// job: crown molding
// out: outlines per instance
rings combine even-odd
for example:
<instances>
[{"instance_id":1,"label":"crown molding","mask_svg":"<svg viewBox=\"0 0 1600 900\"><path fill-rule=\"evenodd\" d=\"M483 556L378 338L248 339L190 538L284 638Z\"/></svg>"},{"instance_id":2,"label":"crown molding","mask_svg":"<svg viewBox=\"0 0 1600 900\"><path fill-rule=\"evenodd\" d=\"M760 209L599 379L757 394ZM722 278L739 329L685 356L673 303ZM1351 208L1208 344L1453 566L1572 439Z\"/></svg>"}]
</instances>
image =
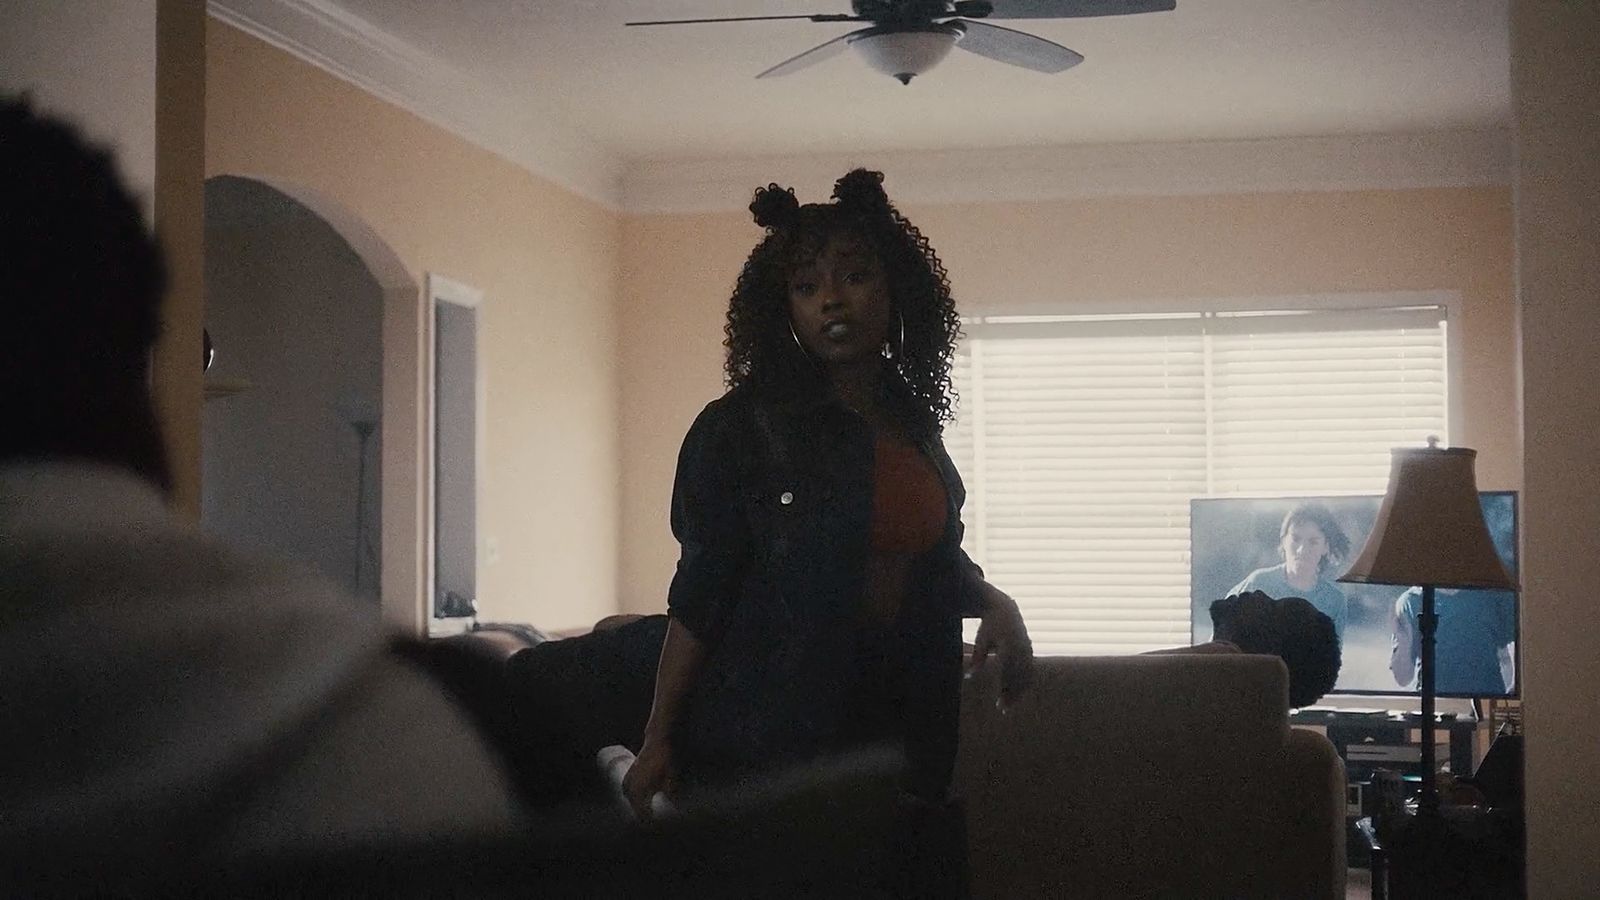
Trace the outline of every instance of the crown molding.
<instances>
[{"instance_id":1,"label":"crown molding","mask_svg":"<svg viewBox=\"0 0 1600 900\"><path fill-rule=\"evenodd\" d=\"M1103 197L1361 190L1510 185L1511 137L1506 129L1431 133L1137 144L1065 145L984 150L892 151L696 160L642 161L630 165L623 179L623 208L634 214L658 214L724 211L745 208L755 187L775 181L795 188L802 198L826 199L836 178L857 165L884 171L896 202L908 204L1027 201Z\"/></svg>"},{"instance_id":2,"label":"crown molding","mask_svg":"<svg viewBox=\"0 0 1600 900\"><path fill-rule=\"evenodd\" d=\"M212 17L241 30L554 183L614 210L621 208L622 161L566 123L560 110L535 97L509 97L326 0L207 0L207 11Z\"/></svg>"}]
</instances>

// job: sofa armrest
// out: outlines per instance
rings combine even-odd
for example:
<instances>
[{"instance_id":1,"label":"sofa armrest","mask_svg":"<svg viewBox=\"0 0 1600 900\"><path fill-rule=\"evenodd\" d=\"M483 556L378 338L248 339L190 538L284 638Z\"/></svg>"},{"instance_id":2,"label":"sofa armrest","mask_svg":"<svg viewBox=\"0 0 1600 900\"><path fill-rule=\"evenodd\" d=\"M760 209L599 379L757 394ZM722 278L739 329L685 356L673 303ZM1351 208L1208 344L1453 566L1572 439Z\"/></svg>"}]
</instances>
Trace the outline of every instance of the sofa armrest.
<instances>
[{"instance_id":1,"label":"sofa armrest","mask_svg":"<svg viewBox=\"0 0 1600 900\"><path fill-rule=\"evenodd\" d=\"M1285 806L1279 823L1286 843L1299 849L1289 860L1301 870L1294 884L1329 884L1328 899L1341 900L1346 896L1345 884L1348 872L1345 793L1346 777L1344 765L1332 743L1322 734L1301 728L1291 728L1284 746L1282 784L1287 796L1300 798L1295 804Z\"/></svg>"}]
</instances>

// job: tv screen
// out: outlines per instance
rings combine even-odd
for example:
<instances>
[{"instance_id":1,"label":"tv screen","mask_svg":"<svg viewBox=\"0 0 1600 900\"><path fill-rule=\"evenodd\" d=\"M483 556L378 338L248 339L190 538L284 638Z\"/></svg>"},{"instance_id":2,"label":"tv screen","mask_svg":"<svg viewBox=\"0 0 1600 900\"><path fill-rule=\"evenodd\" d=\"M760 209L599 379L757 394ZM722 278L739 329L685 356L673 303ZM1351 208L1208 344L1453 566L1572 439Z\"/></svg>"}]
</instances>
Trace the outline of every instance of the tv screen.
<instances>
[{"instance_id":1,"label":"tv screen","mask_svg":"<svg viewBox=\"0 0 1600 900\"><path fill-rule=\"evenodd\" d=\"M1369 496L1198 499L1191 502L1191 637L1196 644L1212 640L1211 602L1232 593L1258 588L1273 597L1303 596L1332 618L1341 637L1342 665L1333 693L1360 695L1418 694L1412 624L1421 605L1419 589L1337 582L1366 542L1383 497ZM1507 591L1438 589L1435 601L1439 620L1436 645L1436 681L1439 697L1517 697L1517 594ZM1512 577L1517 572L1516 493L1483 491L1479 499L1495 546ZM1287 535L1284 526L1291 511L1297 511Z\"/></svg>"}]
</instances>

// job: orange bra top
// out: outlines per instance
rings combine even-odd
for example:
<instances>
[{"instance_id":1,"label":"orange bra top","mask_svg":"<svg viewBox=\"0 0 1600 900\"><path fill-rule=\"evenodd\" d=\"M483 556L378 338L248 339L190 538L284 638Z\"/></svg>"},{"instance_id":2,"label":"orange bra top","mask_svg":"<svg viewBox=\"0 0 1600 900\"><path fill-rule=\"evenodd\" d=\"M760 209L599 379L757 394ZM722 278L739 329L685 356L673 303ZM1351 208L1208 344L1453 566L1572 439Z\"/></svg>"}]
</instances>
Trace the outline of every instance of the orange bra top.
<instances>
[{"instance_id":1,"label":"orange bra top","mask_svg":"<svg viewBox=\"0 0 1600 900\"><path fill-rule=\"evenodd\" d=\"M880 434L875 441L874 493L870 531L870 547L873 552L884 554L914 554L933 548L942 535L946 524L947 504L943 481L934 463L915 447L889 440Z\"/></svg>"}]
</instances>

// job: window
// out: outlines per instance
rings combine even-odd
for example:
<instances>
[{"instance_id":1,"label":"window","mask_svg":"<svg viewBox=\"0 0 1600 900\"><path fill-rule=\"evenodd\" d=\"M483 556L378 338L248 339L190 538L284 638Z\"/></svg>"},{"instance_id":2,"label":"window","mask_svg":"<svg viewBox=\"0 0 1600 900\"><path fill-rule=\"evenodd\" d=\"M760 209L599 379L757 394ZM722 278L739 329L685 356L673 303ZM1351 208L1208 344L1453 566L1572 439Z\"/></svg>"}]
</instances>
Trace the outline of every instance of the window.
<instances>
[{"instance_id":1,"label":"window","mask_svg":"<svg viewBox=\"0 0 1600 900\"><path fill-rule=\"evenodd\" d=\"M1199 313L1165 316L989 318L968 321L952 375L961 400L945 441L968 487L966 549L994 581L1019 601L1039 654L1129 653L1189 643L1189 500L1199 496L1383 493L1393 446L1421 445L1430 434L1446 437L1447 396L1444 309L1429 306L1365 310Z\"/></svg>"}]
</instances>

